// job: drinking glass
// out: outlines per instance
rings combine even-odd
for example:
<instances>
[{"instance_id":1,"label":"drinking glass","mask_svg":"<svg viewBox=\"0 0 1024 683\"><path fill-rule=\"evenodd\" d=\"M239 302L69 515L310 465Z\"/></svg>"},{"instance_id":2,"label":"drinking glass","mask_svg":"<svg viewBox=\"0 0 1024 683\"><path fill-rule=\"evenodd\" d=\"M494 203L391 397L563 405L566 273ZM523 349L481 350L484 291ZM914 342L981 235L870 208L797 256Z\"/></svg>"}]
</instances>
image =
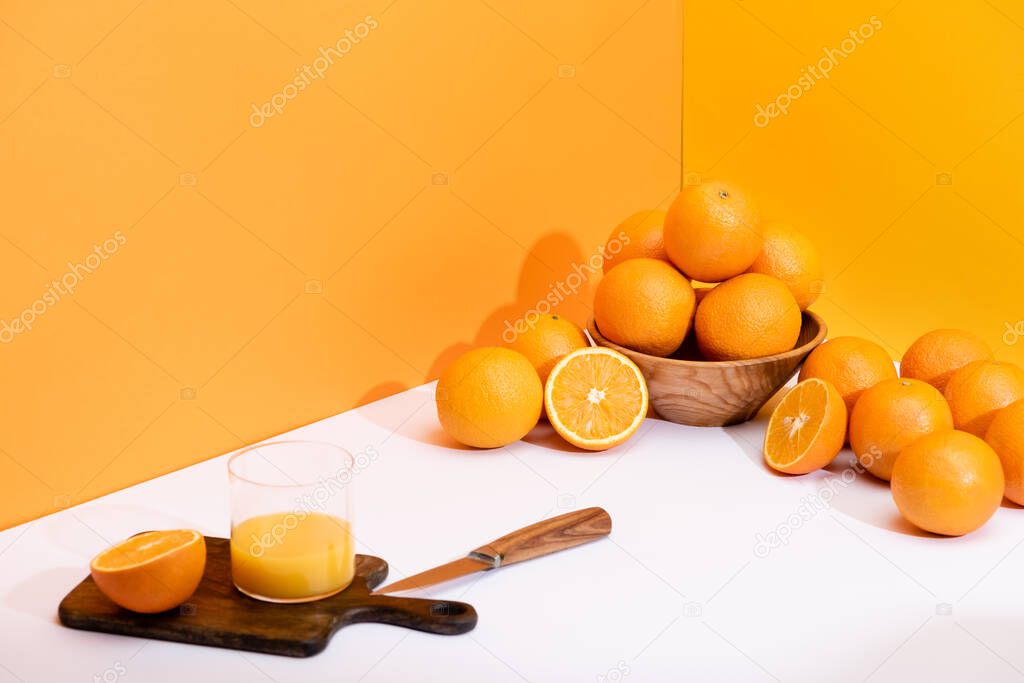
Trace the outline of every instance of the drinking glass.
<instances>
[{"instance_id":1,"label":"drinking glass","mask_svg":"<svg viewBox=\"0 0 1024 683\"><path fill-rule=\"evenodd\" d=\"M338 593L351 583L355 568L350 506L354 461L349 451L332 444L312 441L275 441L248 447L231 456L228 462L231 500L231 568L234 585L242 592L256 599L283 603L312 601Z\"/></svg>"}]
</instances>

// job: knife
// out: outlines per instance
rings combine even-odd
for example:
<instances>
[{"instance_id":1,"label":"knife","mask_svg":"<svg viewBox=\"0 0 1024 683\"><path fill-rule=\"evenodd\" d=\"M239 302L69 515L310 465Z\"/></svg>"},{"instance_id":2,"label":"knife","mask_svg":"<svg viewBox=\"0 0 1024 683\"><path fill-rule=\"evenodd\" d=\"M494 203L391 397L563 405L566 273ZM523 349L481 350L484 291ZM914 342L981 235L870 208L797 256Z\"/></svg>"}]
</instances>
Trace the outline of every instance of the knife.
<instances>
[{"instance_id":1,"label":"knife","mask_svg":"<svg viewBox=\"0 0 1024 683\"><path fill-rule=\"evenodd\" d=\"M486 571L557 552L608 536L612 527L612 520L608 513L600 507L592 507L553 517L512 532L472 551L466 556L374 590L373 594L392 593L420 588L451 580L478 571Z\"/></svg>"}]
</instances>

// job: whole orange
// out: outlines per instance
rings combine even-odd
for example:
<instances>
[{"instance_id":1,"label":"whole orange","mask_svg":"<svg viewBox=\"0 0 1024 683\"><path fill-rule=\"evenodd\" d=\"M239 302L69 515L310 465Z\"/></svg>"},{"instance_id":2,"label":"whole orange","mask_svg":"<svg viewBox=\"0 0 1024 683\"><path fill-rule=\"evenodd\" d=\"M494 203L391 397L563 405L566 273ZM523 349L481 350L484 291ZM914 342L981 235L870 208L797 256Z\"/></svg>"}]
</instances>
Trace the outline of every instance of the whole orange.
<instances>
[{"instance_id":1,"label":"whole orange","mask_svg":"<svg viewBox=\"0 0 1024 683\"><path fill-rule=\"evenodd\" d=\"M917 440L902 451L893 468L891 486L893 498L901 514L915 526L930 532L951 536L960 536L979 528L992 516L1001 504L1004 488L1004 474L998 457L991 447L979 438L967 432L953 430L934 433Z\"/></svg>"},{"instance_id":2,"label":"whole orange","mask_svg":"<svg viewBox=\"0 0 1024 683\"><path fill-rule=\"evenodd\" d=\"M900 366L900 376L926 381L943 392L949 379L955 371L975 360L993 360L993 353L989 346L978 336L970 332L957 329L938 329L927 333L916 340L907 350L902 359Z\"/></svg>"},{"instance_id":3,"label":"whole orange","mask_svg":"<svg viewBox=\"0 0 1024 683\"><path fill-rule=\"evenodd\" d=\"M774 222L765 224L763 247L748 271L772 276L782 281L792 292L802 310L806 309L816 300L823 289L824 277L824 268L819 254L813 242L804 234L785 224Z\"/></svg>"},{"instance_id":4,"label":"whole orange","mask_svg":"<svg viewBox=\"0 0 1024 683\"><path fill-rule=\"evenodd\" d=\"M508 348L523 354L534 366L543 384L554 366L562 357L575 350L587 347L588 343L581 329L575 324L561 316L554 314L540 315L536 320L527 323L527 329L508 344Z\"/></svg>"},{"instance_id":5,"label":"whole orange","mask_svg":"<svg viewBox=\"0 0 1024 683\"><path fill-rule=\"evenodd\" d=\"M664 247L663 228L667 212L656 210L638 212L627 218L614 229L606 242L603 253L604 257L603 272L607 273L616 265L626 260L636 258L651 258L669 261Z\"/></svg>"},{"instance_id":6,"label":"whole orange","mask_svg":"<svg viewBox=\"0 0 1024 683\"><path fill-rule=\"evenodd\" d=\"M813 377L824 379L834 384L842 396L851 415L855 405L862 392L881 381L897 377L897 373L892 359L880 345L862 338L845 336L826 341L809 354L801 369L799 377L800 381Z\"/></svg>"},{"instance_id":7,"label":"whole orange","mask_svg":"<svg viewBox=\"0 0 1024 683\"><path fill-rule=\"evenodd\" d=\"M686 187L677 197L668 210L664 226L665 248L669 258L687 277L704 282L720 282L745 272L753 263L762 249L763 237L760 214L752 201L735 185L722 181L710 181Z\"/></svg>"},{"instance_id":8,"label":"whole orange","mask_svg":"<svg viewBox=\"0 0 1024 683\"><path fill-rule=\"evenodd\" d=\"M502 347L483 347L466 352L449 365L439 379L435 393L438 418L445 432L460 443L480 448L494 448L514 442L526 435L539 421L543 399L543 387L533 364L521 353Z\"/></svg>"},{"instance_id":9,"label":"whole orange","mask_svg":"<svg viewBox=\"0 0 1024 683\"><path fill-rule=\"evenodd\" d=\"M849 430L851 447L862 465L875 476L887 481L891 479L893 465L902 450L918 439L935 432L953 430L953 418L947 402L938 390L926 382L905 378L894 378L879 382L862 393L851 414Z\"/></svg>"},{"instance_id":10,"label":"whole orange","mask_svg":"<svg viewBox=\"0 0 1024 683\"><path fill-rule=\"evenodd\" d=\"M945 388L945 396L951 408L956 428L983 438L997 411L1024 397L1024 372L1014 364L996 361L977 360L969 363L952 374Z\"/></svg>"},{"instance_id":11,"label":"whole orange","mask_svg":"<svg viewBox=\"0 0 1024 683\"><path fill-rule=\"evenodd\" d=\"M703 296L695 317L695 331L697 343L703 355L712 361L747 359L772 355L792 349L798 339L802 322L799 306L788 288L779 280L763 274L742 274L718 285Z\"/></svg>"},{"instance_id":12,"label":"whole orange","mask_svg":"<svg viewBox=\"0 0 1024 683\"><path fill-rule=\"evenodd\" d=\"M986 442L995 450L1001 461L1006 480L1005 497L1018 504L1024 505L1024 400L1019 400L997 412L985 435Z\"/></svg>"},{"instance_id":13,"label":"whole orange","mask_svg":"<svg viewBox=\"0 0 1024 683\"><path fill-rule=\"evenodd\" d=\"M689 281L667 262L648 258L637 258L624 261L608 272L599 283L595 296L594 307L595 320L601 334L617 344L654 356L668 356L679 347L688 332L695 303L695 294Z\"/></svg>"}]
</instances>

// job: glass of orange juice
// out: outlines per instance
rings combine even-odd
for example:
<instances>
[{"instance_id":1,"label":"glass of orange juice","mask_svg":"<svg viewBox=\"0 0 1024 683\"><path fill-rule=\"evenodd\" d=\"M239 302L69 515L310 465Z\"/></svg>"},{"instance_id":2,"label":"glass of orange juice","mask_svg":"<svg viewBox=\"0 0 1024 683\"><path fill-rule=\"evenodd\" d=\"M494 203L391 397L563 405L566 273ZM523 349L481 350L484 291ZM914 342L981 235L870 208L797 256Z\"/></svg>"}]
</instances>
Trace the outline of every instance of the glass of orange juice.
<instances>
[{"instance_id":1,"label":"glass of orange juice","mask_svg":"<svg viewBox=\"0 0 1024 683\"><path fill-rule=\"evenodd\" d=\"M284 603L313 601L338 593L350 584L354 575L354 546L351 528L351 491L354 461L347 451L333 444L308 441L278 441L248 447L230 457L228 466L231 494L231 568L234 585L242 592L256 599Z\"/></svg>"}]
</instances>

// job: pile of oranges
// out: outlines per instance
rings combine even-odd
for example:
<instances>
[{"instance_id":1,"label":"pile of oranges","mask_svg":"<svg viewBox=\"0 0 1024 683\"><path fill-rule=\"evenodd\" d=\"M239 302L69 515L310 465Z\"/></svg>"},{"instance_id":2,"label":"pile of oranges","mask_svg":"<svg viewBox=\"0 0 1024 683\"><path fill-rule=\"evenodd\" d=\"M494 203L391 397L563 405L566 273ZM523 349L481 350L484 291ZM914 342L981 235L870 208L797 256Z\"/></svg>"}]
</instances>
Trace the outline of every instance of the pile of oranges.
<instances>
[{"instance_id":1,"label":"pile of oranges","mask_svg":"<svg viewBox=\"0 0 1024 683\"><path fill-rule=\"evenodd\" d=\"M692 333L702 358L713 361L762 357L791 350L798 341L802 319L801 312L817 298L823 276L820 258L809 239L782 224L764 222L752 200L730 182L711 181L683 189L667 211L637 212L613 230L604 248L604 275L595 293L594 320L604 337L624 347L662 357L674 354ZM464 354L444 371L435 390L439 421L448 435L463 444L483 448L499 447L523 438L545 415L557 433L581 449L603 450L621 443L635 433L647 412L649 397L643 375L633 362L613 349L591 347L580 328L555 314L538 317L506 347L483 347Z\"/></svg>"},{"instance_id":2,"label":"pile of oranges","mask_svg":"<svg viewBox=\"0 0 1024 683\"><path fill-rule=\"evenodd\" d=\"M907 520L926 531L957 536L977 529L993 515L1004 496L1024 506L1024 370L997 360L983 340L963 330L941 329L927 333L907 348L898 373L893 359L879 344L856 337L835 337L816 348L805 360L796 386L782 398L771 417L765 434L764 457L770 468L789 474L804 474L828 466L847 444L856 453L858 466L890 484L895 505ZM615 344L644 354L726 361L762 358L794 349L800 334L803 313L821 294L824 275L820 257L810 239L783 223L763 221L755 204L739 187L725 181L708 181L684 188L666 211L637 212L615 228L604 247L604 275L594 295L594 321L603 336ZM500 447L524 437L545 415L557 433L581 449L602 450L621 443L635 433L647 412L649 399L643 375L629 359L612 349L592 347L580 328L554 314L540 317L509 345L472 350L455 361L440 377L436 394L438 415L445 432L461 443L482 448Z\"/></svg>"},{"instance_id":3,"label":"pile of oranges","mask_svg":"<svg viewBox=\"0 0 1024 683\"><path fill-rule=\"evenodd\" d=\"M605 274L595 294L594 320L602 335L616 344L650 355L668 357L678 350L692 330L701 358L712 361L758 358L788 351L796 345L801 327L801 313L819 296L824 271L817 250L807 237L784 224L763 221L753 201L736 186L725 181L709 181L683 189L667 211L635 215L619 226L610 238L605 250L616 255L605 263Z\"/></svg>"},{"instance_id":4,"label":"pile of oranges","mask_svg":"<svg viewBox=\"0 0 1024 683\"><path fill-rule=\"evenodd\" d=\"M995 360L988 344L968 331L941 328L923 335L905 351L898 375L892 357L876 343L855 337L836 337L819 346L805 360L796 386L781 400L769 422L764 445L765 460L774 470L799 475L826 467L848 442L863 470L891 484L892 497L901 514L915 526L937 534L959 536L979 528L994 514L1004 497L1024 505L1024 371L1012 364Z\"/></svg>"}]
</instances>

